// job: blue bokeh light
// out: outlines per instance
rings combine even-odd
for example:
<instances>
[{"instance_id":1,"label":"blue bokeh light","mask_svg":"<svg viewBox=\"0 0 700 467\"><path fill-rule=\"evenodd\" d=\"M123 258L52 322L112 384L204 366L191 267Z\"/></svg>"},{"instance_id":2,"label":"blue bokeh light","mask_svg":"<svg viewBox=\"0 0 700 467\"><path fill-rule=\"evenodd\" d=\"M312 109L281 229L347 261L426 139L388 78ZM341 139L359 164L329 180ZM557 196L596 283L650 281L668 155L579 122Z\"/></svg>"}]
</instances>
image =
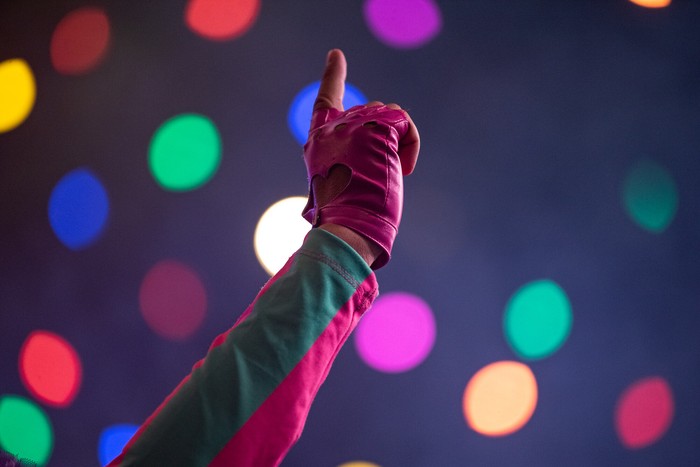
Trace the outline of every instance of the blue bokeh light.
<instances>
[{"instance_id":1,"label":"blue bokeh light","mask_svg":"<svg viewBox=\"0 0 700 467\"><path fill-rule=\"evenodd\" d=\"M98 179L88 168L78 168L65 175L54 188L50 197L48 210L50 224L56 235L64 245L73 250L78 250L86 247L93 243L103 231L109 212L109 202L106 190Z\"/></svg>"},{"instance_id":2,"label":"blue bokeh light","mask_svg":"<svg viewBox=\"0 0 700 467\"><path fill-rule=\"evenodd\" d=\"M118 424L105 428L102 432L99 439L98 453L100 465L105 466L121 453L123 448L139 428L137 425L127 424Z\"/></svg>"},{"instance_id":3,"label":"blue bokeh light","mask_svg":"<svg viewBox=\"0 0 700 467\"><path fill-rule=\"evenodd\" d=\"M288 115L288 125L290 130L297 141L302 145L306 143L314 103L320 87L320 81L316 81L302 89L295 97L291 103ZM356 87L346 82L343 103L344 109L348 109L354 106L367 103L368 101L364 94Z\"/></svg>"}]
</instances>

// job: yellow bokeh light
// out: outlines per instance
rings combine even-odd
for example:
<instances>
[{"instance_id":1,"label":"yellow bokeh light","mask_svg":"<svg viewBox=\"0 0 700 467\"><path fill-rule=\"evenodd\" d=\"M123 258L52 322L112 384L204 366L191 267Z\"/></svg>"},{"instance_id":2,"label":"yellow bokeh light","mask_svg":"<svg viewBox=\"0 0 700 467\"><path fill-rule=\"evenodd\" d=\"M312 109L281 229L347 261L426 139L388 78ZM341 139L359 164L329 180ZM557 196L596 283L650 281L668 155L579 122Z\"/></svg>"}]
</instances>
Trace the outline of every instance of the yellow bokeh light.
<instances>
[{"instance_id":1,"label":"yellow bokeh light","mask_svg":"<svg viewBox=\"0 0 700 467\"><path fill-rule=\"evenodd\" d=\"M631 2L640 6L651 8L661 8L670 5L671 0L630 0Z\"/></svg>"},{"instance_id":2,"label":"yellow bokeh light","mask_svg":"<svg viewBox=\"0 0 700 467\"><path fill-rule=\"evenodd\" d=\"M310 224L301 217L301 213L307 201L305 197L296 196L283 199L270 206L262 215L256 227L254 237L254 246L256 255L261 265L272 276L282 268L288 259L301 245L305 236L311 228Z\"/></svg>"},{"instance_id":3,"label":"yellow bokeh light","mask_svg":"<svg viewBox=\"0 0 700 467\"><path fill-rule=\"evenodd\" d=\"M22 59L10 59L0 63L0 133L9 131L15 128L23 122L29 115L34 105L36 94L36 87L33 74L27 62Z\"/></svg>"},{"instance_id":4,"label":"yellow bokeh light","mask_svg":"<svg viewBox=\"0 0 700 467\"><path fill-rule=\"evenodd\" d=\"M537 402L538 393L536 379L528 366L519 362L509 361L501 361L485 366L472 377L465 390L463 400L463 408L465 417L470 427L479 433L489 436L502 436L515 432L527 423L534 412Z\"/></svg>"},{"instance_id":5,"label":"yellow bokeh light","mask_svg":"<svg viewBox=\"0 0 700 467\"><path fill-rule=\"evenodd\" d=\"M354 462L350 462L342 464L337 467L380 467L379 465L374 463L362 461L352 461Z\"/></svg>"}]
</instances>

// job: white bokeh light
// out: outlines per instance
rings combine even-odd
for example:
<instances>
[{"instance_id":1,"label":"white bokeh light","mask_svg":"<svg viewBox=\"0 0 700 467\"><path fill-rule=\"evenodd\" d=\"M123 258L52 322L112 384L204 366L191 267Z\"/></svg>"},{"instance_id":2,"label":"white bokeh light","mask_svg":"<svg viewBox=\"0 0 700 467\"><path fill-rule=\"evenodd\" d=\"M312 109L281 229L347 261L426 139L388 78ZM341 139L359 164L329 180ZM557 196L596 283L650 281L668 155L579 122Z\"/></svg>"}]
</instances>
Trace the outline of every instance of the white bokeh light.
<instances>
[{"instance_id":1,"label":"white bokeh light","mask_svg":"<svg viewBox=\"0 0 700 467\"><path fill-rule=\"evenodd\" d=\"M261 265L272 276L282 268L291 255L301 246L304 238L311 228L310 224L301 217L301 213L306 204L306 197L294 196L280 200L269 207L261 216L256 227L254 237L254 246L256 255Z\"/></svg>"}]
</instances>

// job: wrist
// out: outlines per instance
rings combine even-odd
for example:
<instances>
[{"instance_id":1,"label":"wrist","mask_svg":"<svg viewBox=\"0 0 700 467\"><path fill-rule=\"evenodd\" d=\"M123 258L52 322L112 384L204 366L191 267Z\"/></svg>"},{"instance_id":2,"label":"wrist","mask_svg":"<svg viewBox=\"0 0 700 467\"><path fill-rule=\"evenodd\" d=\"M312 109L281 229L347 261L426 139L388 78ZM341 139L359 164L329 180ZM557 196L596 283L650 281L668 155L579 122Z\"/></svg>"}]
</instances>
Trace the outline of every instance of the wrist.
<instances>
[{"instance_id":1,"label":"wrist","mask_svg":"<svg viewBox=\"0 0 700 467\"><path fill-rule=\"evenodd\" d=\"M350 228L337 224L328 223L320 225L318 228L325 230L331 233L342 240L355 250L364 260L370 267L382 252L382 249L375 243Z\"/></svg>"}]
</instances>

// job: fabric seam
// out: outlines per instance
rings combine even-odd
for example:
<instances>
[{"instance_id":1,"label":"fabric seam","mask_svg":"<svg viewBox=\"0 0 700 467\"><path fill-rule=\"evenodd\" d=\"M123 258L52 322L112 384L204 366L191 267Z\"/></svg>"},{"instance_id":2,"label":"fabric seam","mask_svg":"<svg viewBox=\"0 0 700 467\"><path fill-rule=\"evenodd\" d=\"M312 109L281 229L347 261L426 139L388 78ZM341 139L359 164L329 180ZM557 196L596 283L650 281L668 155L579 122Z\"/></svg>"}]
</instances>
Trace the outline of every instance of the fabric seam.
<instances>
[{"instance_id":1,"label":"fabric seam","mask_svg":"<svg viewBox=\"0 0 700 467\"><path fill-rule=\"evenodd\" d=\"M356 289L362 284L354 278L351 273L344 268L337 262L331 258L321 253L301 248L298 253L325 264L330 267Z\"/></svg>"}]
</instances>

